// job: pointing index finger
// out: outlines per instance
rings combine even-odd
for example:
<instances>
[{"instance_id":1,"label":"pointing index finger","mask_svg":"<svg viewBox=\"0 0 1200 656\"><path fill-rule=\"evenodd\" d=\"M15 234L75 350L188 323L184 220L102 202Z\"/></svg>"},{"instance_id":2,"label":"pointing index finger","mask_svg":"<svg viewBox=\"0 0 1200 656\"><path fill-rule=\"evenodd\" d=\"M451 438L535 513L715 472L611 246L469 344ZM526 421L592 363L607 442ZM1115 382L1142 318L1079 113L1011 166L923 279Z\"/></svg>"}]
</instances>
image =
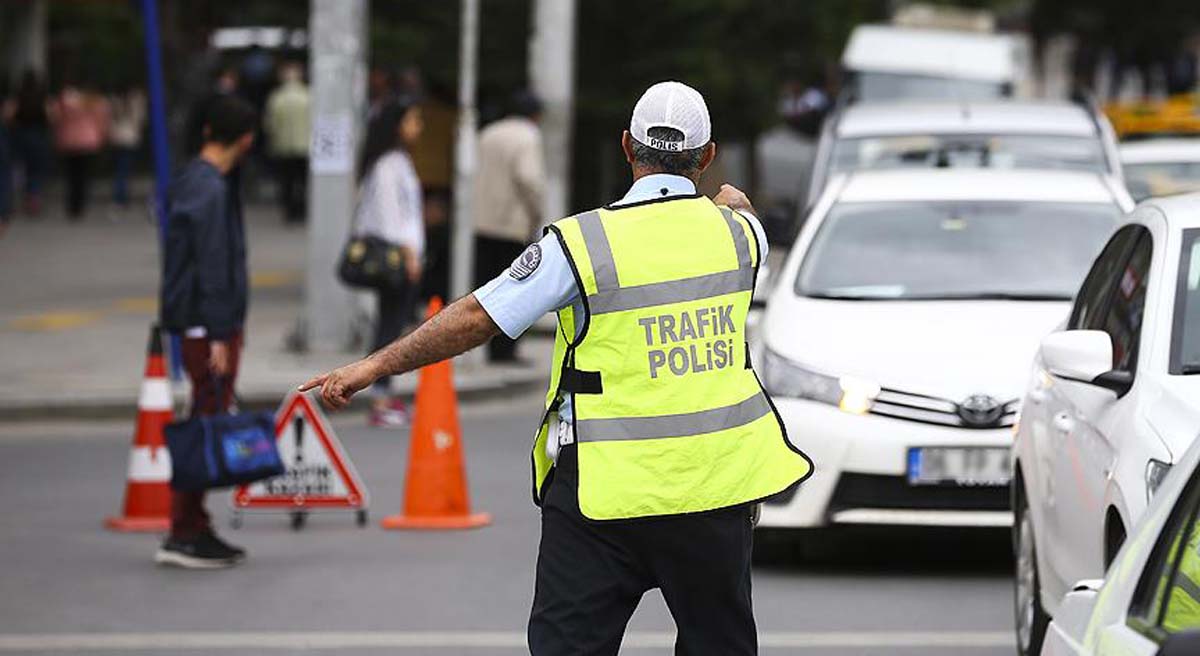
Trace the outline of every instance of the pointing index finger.
<instances>
[{"instance_id":1,"label":"pointing index finger","mask_svg":"<svg viewBox=\"0 0 1200 656\"><path fill-rule=\"evenodd\" d=\"M306 392L324 383L328 375L329 374L322 374L324 375L317 376L297 387L299 392Z\"/></svg>"}]
</instances>

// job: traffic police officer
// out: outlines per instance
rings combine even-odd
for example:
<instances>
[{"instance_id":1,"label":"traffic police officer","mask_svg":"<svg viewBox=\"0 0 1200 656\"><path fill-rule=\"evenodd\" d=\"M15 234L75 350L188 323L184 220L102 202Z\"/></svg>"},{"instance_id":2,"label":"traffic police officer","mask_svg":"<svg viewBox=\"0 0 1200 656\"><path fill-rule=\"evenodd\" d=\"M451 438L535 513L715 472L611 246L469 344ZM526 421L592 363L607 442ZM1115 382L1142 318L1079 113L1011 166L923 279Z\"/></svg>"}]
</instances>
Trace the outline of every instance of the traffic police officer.
<instances>
[{"instance_id":1,"label":"traffic police officer","mask_svg":"<svg viewBox=\"0 0 1200 656\"><path fill-rule=\"evenodd\" d=\"M542 509L542 532L528 640L534 655L617 654L625 627L644 591L659 587L677 625L676 654L756 654L757 642L751 603L750 559L753 504L806 478L813 468L808 458L788 442L782 424L750 366L744 330L757 270L767 251L765 235L745 195L726 184L713 201L696 193L696 180L716 155L707 106L698 91L676 81L652 85L638 102L621 142L635 181L623 200L555 223L500 276L438 314L409 335L365 359L308 381L301 390L319 387L325 404L338 409L379 376L402 373L470 350L501 331L515 338L548 311L557 311L558 327L545 410L533 447L533 496Z\"/></svg>"}]
</instances>

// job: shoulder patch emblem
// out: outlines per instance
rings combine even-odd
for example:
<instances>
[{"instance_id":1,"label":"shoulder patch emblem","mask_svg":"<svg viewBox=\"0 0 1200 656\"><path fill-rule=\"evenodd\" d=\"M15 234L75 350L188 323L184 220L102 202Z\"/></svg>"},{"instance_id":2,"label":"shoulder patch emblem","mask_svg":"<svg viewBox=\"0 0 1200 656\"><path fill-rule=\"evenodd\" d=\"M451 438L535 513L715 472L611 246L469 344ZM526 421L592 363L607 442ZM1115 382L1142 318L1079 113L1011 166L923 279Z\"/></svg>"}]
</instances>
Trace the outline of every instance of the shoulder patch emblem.
<instances>
[{"instance_id":1,"label":"shoulder patch emblem","mask_svg":"<svg viewBox=\"0 0 1200 656\"><path fill-rule=\"evenodd\" d=\"M539 245L535 243L528 246L516 260L515 259L509 268L509 275L514 279L519 281L527 278L534 273L541 263L542 255L541 249Z\"/></svg>"}]
</instances>

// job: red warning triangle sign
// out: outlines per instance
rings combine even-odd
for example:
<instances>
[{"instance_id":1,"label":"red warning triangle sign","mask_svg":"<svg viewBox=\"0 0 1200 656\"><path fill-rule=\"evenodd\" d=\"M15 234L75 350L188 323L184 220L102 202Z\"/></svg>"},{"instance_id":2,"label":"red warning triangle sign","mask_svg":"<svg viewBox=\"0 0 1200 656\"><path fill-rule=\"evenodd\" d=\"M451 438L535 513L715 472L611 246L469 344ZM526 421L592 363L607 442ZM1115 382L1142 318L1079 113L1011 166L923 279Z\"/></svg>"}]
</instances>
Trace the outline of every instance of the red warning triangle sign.
<instances>
[{"instance_id":1,"label":"red warning triangle sign","mask_svg":"<svg viewBox=\"0 0 1200 656\"><path fill-rule=\"evenodd\" d=\"M341 508L366 509L368 502L367 491L353 465L319 407L304 394L292 392L284 401L276 415L275 432L279 452L286 469L283 475L238 488L234 494L234 509L265 508L300 510L306 508Z\"/></svg>"}]
</instances>

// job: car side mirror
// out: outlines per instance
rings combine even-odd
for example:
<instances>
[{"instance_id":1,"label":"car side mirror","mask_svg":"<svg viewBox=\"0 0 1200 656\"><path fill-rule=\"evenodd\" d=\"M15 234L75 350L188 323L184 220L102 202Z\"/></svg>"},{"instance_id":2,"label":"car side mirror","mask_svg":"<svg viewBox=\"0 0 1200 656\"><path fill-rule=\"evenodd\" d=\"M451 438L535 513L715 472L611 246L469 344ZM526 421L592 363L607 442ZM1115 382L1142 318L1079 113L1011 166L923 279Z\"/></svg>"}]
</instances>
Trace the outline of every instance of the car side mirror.
<instances>
[{"instance_id":1,"label":"car side mirror","mask_svg":"<svg viewBox=\"0 0 1200 656\"><path fill-rule=\"evenodd\" d=\"M1041 357L1050 373L1058 377L1079 382L1089 383L1114 392L1118 397L1123 396L1131 389L1133 382L1132 372L1112 369L1113 348L1110 336L1105 331L1089 330L1068 330L1050 334L1041 342Z\"/></svg>"},{"instance_id":2,"label":"car side mirror","mask_svg":"<svg viewBox=\"0 0 1200 656\"><path fill-rule=\"evenodd\" d=\"M1107 332L1092 330L1067 330L1053 333L1044 338L1041 343L1041 358L1050 373L1059 377L1082 382L1091 382L1112 369L1113 353L1111 340Z\"/></svg>"},{"instance_id":3,"label":"car side mirror","mask_svg":"<svg viewBox=\"0 0 1200 656\"><path fill-rule=\"evenodd\" d=\"M1200 654L1200 630L1190 630L1172 634L1166 638L1157 652L1157 656L1191 656L1196 654Z\"/></svg>"}]
</instances>

